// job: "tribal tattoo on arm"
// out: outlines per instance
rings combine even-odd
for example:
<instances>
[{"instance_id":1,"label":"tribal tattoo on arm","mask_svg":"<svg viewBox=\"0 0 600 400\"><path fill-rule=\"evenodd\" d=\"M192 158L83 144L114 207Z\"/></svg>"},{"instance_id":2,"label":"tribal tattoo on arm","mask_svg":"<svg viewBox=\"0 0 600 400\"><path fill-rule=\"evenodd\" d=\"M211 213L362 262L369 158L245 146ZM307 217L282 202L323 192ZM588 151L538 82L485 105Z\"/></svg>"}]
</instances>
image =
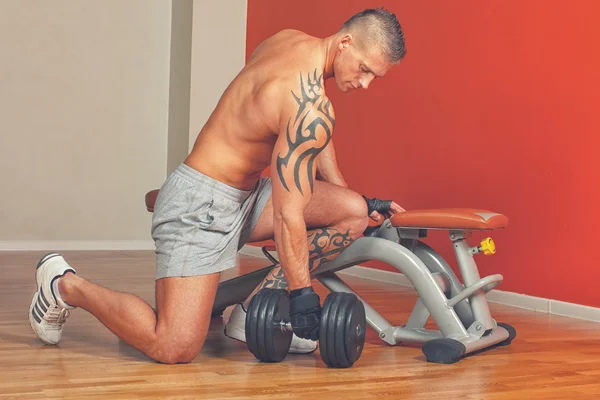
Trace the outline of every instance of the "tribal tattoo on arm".
<instances>
[{"instance_id":1,"label":"tribal tattoo on arm","mask_svg":"<svg viewBox=\"0 0 600 400\"><path fill-rule=\"evenodd\" d=\"M311 231L308 236L309 248L309 269L311 272L327 262L332 260L338 256L341 252L353 242L349 232L344 233L334 228L322 228ZM284 276L283 268L278 264L269 274L261 288L288 289L288 284Z\"/></svg>"},{"instance_id":2,"label":"tribal tattoo on arm","mask_svg":"<svg viewBox=\"0 0 600 400\"><path fill-rule=\"evenodd\" d=\"M261 288L284 289L288 289L288 283L284 275L283 269L279 263L273 269L267 276Z\"/></svg>"},{"instance_id":3,"label":"tribal tattoo on arm","mask_svg":"<svg viewBox=\"0 0 600 400\"><path fill-rule=\"evenodd\" d=\"M290 117L287 123L286 132L286 139L289 150L286 155L278 154L277 159L277 168L278 174L284 188L290 193L292 183L286 180L286 175L284 170L293 169L294 183L296 188L304 195L304 190L301 184L301 177L307 176L311 194L313 190L313 174L315 160L318 155L327 145L331 139L335 122L330 101L324 94L322 75L318 76L316 68L313 74L307 73L306 82L300 72L300 97L292 91L292 95L298 104L298 110L295 117ZM303 169L302 164L305 159L309 160ZM323 131L326 137L322 137L318 131Z\"/></svg>"}]
</instances>

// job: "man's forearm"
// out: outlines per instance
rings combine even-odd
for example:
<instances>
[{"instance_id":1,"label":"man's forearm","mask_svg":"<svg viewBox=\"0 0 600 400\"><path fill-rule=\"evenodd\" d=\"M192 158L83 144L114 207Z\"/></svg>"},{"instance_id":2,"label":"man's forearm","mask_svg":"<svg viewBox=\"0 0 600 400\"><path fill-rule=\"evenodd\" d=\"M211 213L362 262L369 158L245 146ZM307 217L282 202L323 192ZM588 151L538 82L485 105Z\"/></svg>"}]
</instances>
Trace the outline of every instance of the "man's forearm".
<instances>
[{"instance_id":1,"label":"man's forearm","mask_svg":"<svg viewBox=\"0 0 600 400\"><path fill-rule=\"evenodd\" d=\"M302 213L298 215L275 216L274 221L274 230L275 238L279 260L291 290L307 287L311 285L310 274L308 266L308 244L306 226Z\"/></svg>"}]
</instances>

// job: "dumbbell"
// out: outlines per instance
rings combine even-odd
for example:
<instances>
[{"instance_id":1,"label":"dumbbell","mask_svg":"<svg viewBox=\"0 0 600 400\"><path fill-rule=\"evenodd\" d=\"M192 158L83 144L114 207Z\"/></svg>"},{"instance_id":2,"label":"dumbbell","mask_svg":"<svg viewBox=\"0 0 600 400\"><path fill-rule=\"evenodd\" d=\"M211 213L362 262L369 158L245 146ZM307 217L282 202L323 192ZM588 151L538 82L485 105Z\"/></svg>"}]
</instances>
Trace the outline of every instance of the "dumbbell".
<instances>
[{"instance_id":1,"label":"dumbbell","mask_svg":"<svg viewBox=\"0 0 600 400\"><path fill-rule=\"evenodd\" d=\"M364 305L353 293L338 293L332 292L326 298L322 307L321 317L319 329L319 341L321 357L327 366L338 368L345 368L350 367L360 358L364 344L366 329L366 321ZM269 289L263 288L251 300L247 311L245 329L247 345L251 353L259 360L265 362L281 362L288 354L293 334L289 316L290 302L290 295L285 289Z\"/></svg>"}]
</instances>

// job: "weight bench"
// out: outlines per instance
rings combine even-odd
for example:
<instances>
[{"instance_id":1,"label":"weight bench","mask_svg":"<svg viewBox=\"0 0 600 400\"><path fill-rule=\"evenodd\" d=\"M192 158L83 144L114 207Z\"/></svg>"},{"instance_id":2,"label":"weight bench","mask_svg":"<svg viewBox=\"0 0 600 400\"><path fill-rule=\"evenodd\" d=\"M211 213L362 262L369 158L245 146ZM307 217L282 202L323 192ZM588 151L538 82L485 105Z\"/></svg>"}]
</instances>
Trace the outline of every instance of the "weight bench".
<instances>
[{"instance_id":1,"label":"weight bench","mask_svg":"<svg viewBox=\"0 0 600 400\"><path fill-rule=\"evenodd\" d=\"M503 281L502 275L496 274L481 278L473 256L479 253L490 255L495 254L495 245L490 237L473 247L469 246L468 239L473 232L497 230L506 227L508 220L506 216L486 210L455 208L406 211L396 214L380 223L370 222L362 237L357 239L334 259L318 267L311 275L331 291L354 293L335 272L367 261L378 260L394 267L408 278L419 297L405 325L394 326L358 296L365 306L367 324L378 333L379 338L390 345L396 345L403 342L423 344L422 350L429 362L450 364L459 361L461 357L474 352L510 344L516 335L515 329L508 324L498 323L492 318L485 294ZM213 315L220 315L227 307L244 301L266 276L278 261L270 253L275 247L264 246L263 252L273 265L220 283L213 308ZM462 279L462 284L445 260L430 247L419 239L426 237L429 230L447 230L453 246ZM152 213L158 190L146 194L146 208ZM439 330L424 329L430 316L435 322Z\"/></svg>"}]
</instances>

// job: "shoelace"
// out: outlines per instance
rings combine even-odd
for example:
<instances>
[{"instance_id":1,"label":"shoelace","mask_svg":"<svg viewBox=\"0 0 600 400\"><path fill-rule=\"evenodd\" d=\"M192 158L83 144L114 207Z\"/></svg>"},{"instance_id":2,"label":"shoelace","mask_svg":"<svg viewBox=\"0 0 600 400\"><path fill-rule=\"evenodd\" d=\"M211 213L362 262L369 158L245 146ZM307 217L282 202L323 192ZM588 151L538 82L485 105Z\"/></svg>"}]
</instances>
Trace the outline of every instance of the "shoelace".
<instances>
[{"instance_id":1,"label":"shoelace","mask_svg":"<svg viewBox=\"0 0 600 400\"><path fill-rule=\"evenodd\" d=\"M56 329L61 329L66 320L70 316L70 311L66 309L60 309L57 305L53 305L49 307L49 308L44 318L50 327Z\"/></svg>"}]
</instances>

